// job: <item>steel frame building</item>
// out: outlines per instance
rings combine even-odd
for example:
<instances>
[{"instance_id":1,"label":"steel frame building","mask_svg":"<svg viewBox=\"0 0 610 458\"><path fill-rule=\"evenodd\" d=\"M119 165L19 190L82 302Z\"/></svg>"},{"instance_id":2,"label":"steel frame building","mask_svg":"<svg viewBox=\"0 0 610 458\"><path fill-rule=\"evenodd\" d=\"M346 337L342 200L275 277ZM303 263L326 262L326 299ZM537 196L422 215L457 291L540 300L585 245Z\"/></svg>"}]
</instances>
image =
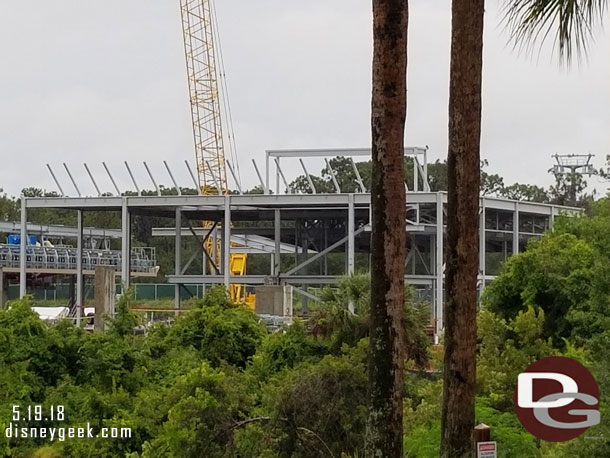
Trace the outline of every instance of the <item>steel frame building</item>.
<instances>
[{"instance_id":1,"label":"steel frame building","mask_svg":"<svg viewBox=\"0 0 610 458\"><path fill-rule=\"evenodd\" d=\"M121 211L122 266L121 281L126 288L130 283L129 254L131 246L131 220L133 215L163 216L175 219L175 229L157 229L154 235L175 237L175 274L167 276L167 281L175 285L175 308L180 309L180 286L186 284L223 284L227 287L234 282L249 285L278 284L292 284L304 299L318 299L306 286L335 284L340 277L367 269L370 243L370 193L342 193L338 186L333 194L292 194L279 163L279 158L298 158L308 178L302 157L349 156L370 155L370 150L356 150L324 150L268 151L264 181L254 163L265 194L213 195L117 196L77 197L39 197L22 199L21 239L27 240L27 211L32 208L72 209L78 214L77 249L82 253L83 246L82 229L83 213L87 211ZM430 192L427 179L426 148L409 148L404 153L415 158L414 177L415 189L407 192L407 230L410 234L410 247L406 260L406 281L424 292L429 299L437 337L443 330L444 237L447 196L446 192ZM502 264L508 257L525 249L527 241L551 228L556 217L562 214L572 215L580 213L579 209L538 203L514 201L491 197L481 197L480 209L479 283L481 289L499 273ZM205 253L191 253L187 262L183 262L181 246L185 235L199 238L199 246L203 246L202 236L211 237L215 231L222 242L221 263L208 272L185 274L193 259ZM269 272L263 275L231 276L228 268L231 250L265 253L270 254ZM339 274L330 274L321 267L327 254L342 252L345 257L345 270ZM83 266L82 256L78 256L76 269L77 283L77 304L82 304ZM281 262L281 253L295 252L295 265L284 269ZM26 294L26 265L20 264L20 295ZM275 193L270 192L271 160L276 164ZM204 231L200 224L202 220L218 222L211 230ZM362 181L355 169L360 191L365 191ZM282 193L281 180L286 185L287 193ZM26 246L21 244L22 260Z\"/></svg>"}]
</instances>

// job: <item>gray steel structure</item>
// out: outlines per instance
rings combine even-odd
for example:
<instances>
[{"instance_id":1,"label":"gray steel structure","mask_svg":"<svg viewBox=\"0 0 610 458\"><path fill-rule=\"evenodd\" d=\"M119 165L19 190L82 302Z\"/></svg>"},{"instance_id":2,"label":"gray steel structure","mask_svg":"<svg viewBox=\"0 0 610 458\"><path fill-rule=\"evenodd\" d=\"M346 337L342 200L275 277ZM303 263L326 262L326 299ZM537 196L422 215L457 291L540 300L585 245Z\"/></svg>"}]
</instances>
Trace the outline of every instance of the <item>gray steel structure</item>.
<instances>
[{"instance_id":1,"label":"gray steel structure","mask_svg":"<svg viewBox=\"0 0 610 458\"><path fill-rule=\"evenodd\" d=\"M232 283L255 285L265 284L320 285L335 283L341 275L310 274L301 272L305 267L342 246L346 246L346 266L344 276L356 273L355 257L357 252L368 253L370 194L340 194L272 195L255 195L200 196L196 195L168 196L24 198L22 210L25 219L28 208L51 208L72 209L81 214L85 211L122 211L122 254L130 252L131 235L129 229L131 215L138 214L176 217L176 262L174 275L168 276L168 281L176 285L177 295L181 284L223 284L228 287ZM275 248L273 270L267 275L230 276L229 269L230 244L223 243L222 262L217 271L207 275L185 275L180 251L183 228L181 222L184 218L195 221L209 220L222 222L223 240L231 240L232 232L239 222L268 222L273 228ZM578 209L485 197L481 199L481 219L480 282L482 287L497 274L503 261L513 254L523 250L528 239L539 236L552 226L554 218L561 213L577 213ZM417 288L424 288L430 291L432 308L438 334L442 331L443 311L443 264L446 192L410 192L407 197L408 209L407 228L411 234L411 249L405 261L407 269L406 280ZM316 254L308 255L297 265L283 272L279 260L283 250L282 240L293 239L300 225L280 224L298 220L306 224L312 221L339 221L344 230L344 237L336 236L325 244L316 236L314 242L321 244ZM130 269L123 266L121 276L124 286L130 284ZM82 264L77 266L77 293L82 290ZM25 263L21 263L21 295L25 295ZM23 224L21 237L27 239L27 225ZM251 235L256 235L258 227L251 227ZM82 258L82 237L81 244L77 246ZM122 262L128 260L130 256L122 256ZM240 232L248 229L240 226Z\"/></svg>"},{"instance_id":2,"label":"gray steel structure","mask_svg":"<svg viewBox=\"0 0 610 458\"><path fill-rule=\"evenodd\" d=\"M127 265L131 242L131 215L164 216L175 220L174 230L159 229L157 235L175 236L175 266L173 274L166 277L175 286L175 308L180 308L180 286L186 284L223 284L227 287L233 283L249 285L274 284L290 284L296 287L304 300L317 298L306 286L335 284L340 277L368 269L370 241L369 233L370 199L353 160L351 159L360 193L342 193L334 179L335 193L318 194L309 178L312 194L294 194L280 166L280 160L298 159L306 175L307 171L302 158L344 156L370 156L370 149L267 151L264 179L255 162L254 167L264 194L212 195L171 195L141 196L139 190L137 196L58 197L22 198L21 240L27 239L27 211L31 208L49 208L72 209L78 213L79 230L82 234L82 213L88 211L120 211L122 216L122 282L126 288L130 282L130 270ZM437 337L443 330L444 237L447 196L446 192L430 192L427 176L427 148L405 148L405 156L413 157L413 189L407 193L407 229L410 233L410 247L406 260L406 280L429 299ZM552 227L555 217L561 214L579 214L579 209L538 203L514 201L492 197L481 197L480 209L479 283L481 289L498 274L504 261L510 256L523 250L530 238L537 237ZM190 235L199 239L199 247L204 247L200 221L212 221L218 223L205 234L205 238L219 232L222 244L220 265L206 272L205 261L203 272L194 275L185 273L197 256L206 256L203 250L189 254L188 262L183 262L181 249L186 220ZM241 251L225 241L244 243L248 252L268 252L271 260L267 274L232 276L229 267L231 250ZM344 253L345 264L341 272L328 273L326 259L330 253ZM295 248L295 263L287 268L282 267L281 254ZM82 265L77 265L77 292L82 299ZM25 294L25 264L21 263L21 295ZM273 163L275 163L275 192L271 193L270 184ZM82 257L82 235L77 247ZM195 231L191 222L200 227ZM175 189L180 189L172 178Z\"/></svg>"}]
</instances>

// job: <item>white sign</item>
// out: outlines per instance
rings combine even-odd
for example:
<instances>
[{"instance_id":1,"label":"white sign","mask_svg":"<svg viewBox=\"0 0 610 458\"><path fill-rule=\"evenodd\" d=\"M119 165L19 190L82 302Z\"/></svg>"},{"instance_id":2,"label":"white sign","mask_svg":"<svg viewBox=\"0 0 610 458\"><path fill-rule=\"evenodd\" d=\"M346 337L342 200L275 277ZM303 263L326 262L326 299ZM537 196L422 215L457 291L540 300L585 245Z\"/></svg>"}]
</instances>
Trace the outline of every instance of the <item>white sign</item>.
<instances>
[{"instance_id":1,"label":"white sign","mask_svg":"<svg viewBox=\"0 0 610 458\"><path fill-rule=\"evenodd\" d=\"M495 440L490 442L477 442L477 458L497 458L497 446Z\"/></svg>"}]
</instances>

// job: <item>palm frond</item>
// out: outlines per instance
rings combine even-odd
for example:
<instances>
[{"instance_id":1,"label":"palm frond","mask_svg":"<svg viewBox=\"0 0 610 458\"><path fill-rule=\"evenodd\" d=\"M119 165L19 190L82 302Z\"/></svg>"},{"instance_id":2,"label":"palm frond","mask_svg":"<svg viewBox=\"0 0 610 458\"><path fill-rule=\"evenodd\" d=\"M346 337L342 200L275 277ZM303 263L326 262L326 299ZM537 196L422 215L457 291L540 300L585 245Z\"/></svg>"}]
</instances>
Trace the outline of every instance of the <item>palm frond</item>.
<instances>
[{"instance_id":1,"label":"palm frond","mask_svg":"<svg viewBox=\"0 0 610 458\"><path fill-rule=\"evenodd\" d=\"M569 65L575 54L580 62L581 57L586 56L589 44L593 38L593 33L597 26L603 22L603 18L608 6L608 0L505 0L503 11L503 20L510 34L510 39L516 48L532 51L537 43L541 45L554 32L554 47L558 49L560 61Z\"/></svg>"}]
</instances>

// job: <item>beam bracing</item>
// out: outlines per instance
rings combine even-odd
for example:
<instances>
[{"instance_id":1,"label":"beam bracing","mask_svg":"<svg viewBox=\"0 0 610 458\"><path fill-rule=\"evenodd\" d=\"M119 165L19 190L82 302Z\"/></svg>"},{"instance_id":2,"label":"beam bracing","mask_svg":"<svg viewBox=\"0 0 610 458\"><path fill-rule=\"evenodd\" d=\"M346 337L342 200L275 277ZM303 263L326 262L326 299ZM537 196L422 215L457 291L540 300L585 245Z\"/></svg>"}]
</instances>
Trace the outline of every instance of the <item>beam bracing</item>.
<instances>
[{"instance_id":1,"label":"beam bracing","mask_svg":"<svg viewBox=\"0 0 610 458\"><path fill-rule=\"evenodd\" d=\"M77 242L76 277L76 300L75 307L76 313L76 325L80 326L81 322L82 312L84 304L84 299L83 294L84 290L83 261L83 210L77 210Z\"/></svg>"},{"instance_id":2,"label":"beam bracing","mask_svg":"<svg viewBox=\"0 0 610 458\"><path fill-rule=\"evenodd\" d=\"M260 183L264 194L268 194L268 190L266 185L262 177L259 169L254 159L252 159L252 161L255 171Z\"/></svg>"},{"instance_id":3,"label":"beam bracing","mask_svg":"<svg viewBox=\"0 0 610 458\"><path fill-rule=\"evenodd\" d=\"M114 178L105 162L102 162L102 164L114 188L118 196L122 195L118 187Z\"/></svg>"},{"instance_id":4,"label":"beam bracing","mask_svg":"<svg viewBox=\"0 0 610 458\"><path fill-rule=\"evenodd\" d=\"M20 244L20 298L22 298L27 294L26 283L26 261L27 231L27 213L26 198L22 193L21 198L21 221Z\"/></svg>"},{"instance_id":5,"label":"beam bracing","mask_svg":"<svg viewBox=\"0 0 610 458\"><path fill-rule=\"evenodd\" d=\"M177 193L177 195L181 196L182 194L181 190L177 183L171 170L167 162L164 159L163 163L165 167Z\"/></svg>"},{"instance_id":6,"label":"beam bracing","mask_svg":"<svg viewBox=\"0 0 610 458\"><path fill-rule=\"evenodd\" d=\"M311 190L313 194L316 194L317 192L313 182L310 175L307 170L306 166L301 158L299 158L299 160L307 180Z\"/></svg>"},{"instance_id":7,"label":"beam bracing","mask_svg":"<svg viewBox=\"0 0 610 458\"><path fill-rule=\"evenodd\" d=\"M160 189L157 184L155 179L150 170L146 161L143 161L143 164L148 175L155 189L158 196L161 196L161 192Z\"/></svg>"},{"instance_id":8,"label":"beam bracing","mask_svg":"<svg viewBox=\"0 0 610 458\"><path fill-rule=\"evenodd\" d=\"M279 195L280 193L280 175L281 171L280 164L280 158L275 158L276 168L276 195Z\"/></svg>"},{"instance_id":9,"label":"beam bracing","mask_svg":"<svg viewBox=\"0 0 610 458\"><path fill-rule=\"evenodd\" d=\"M366 193L366 189L364 185L363 181L357 167L355 162L354 161L351 157L349 158L353 168L355 176L359 186L362 193Z\"/></svg>"},{"instance_id":10,"label":"beam bracing","mask_svg":"<svg viewBox=\"0 0 610 458\"><path fill-rule=\"evenodd\" d=\"M276 276L280 274L281 268L281 216L280 209L278 208L274 210L274 235L275 251L273 256L275 265L272 274Z\"/></svg>"},{"instance_id":11,"label":"beam bracing","mask_svg":"<svg viewBox=\"0 0 610 458\"><path fill-rule=\"evenodd\" d=\"M127 202L127 197L122 199L121 225L122 231L122 241L121 246L122 256L121 260L122 264L121 278L123 294L126 292L130 285L130 272L131 268L130 264L131 252L131 216Z\"/></svg>"},{"instance_id":12,"label":"beam bracing","mask_svg":"<svg viewBox=\"0 0 610 458\"><path fill-rule=\"evenodd\" d=\"M291 188L280 166L279 159L275 159L276 164L276 168L278 176L278 181L280 176L285 185L287 190L287 193L291 194ZM279 194L279 183L277 186L277 194Z\"/></svg>"},{"instance_id":13,"label":"beam bracing","mask_svg":"<svg viewBox=\"0 0 610 458\"><path fill-rule=\"evenodd\" d=\"M130 167L127 161L124 161L124 164L127 170L132 182L133 183L139 197L140 195L141 197L141 191L137 183Z\"/></svg>"},{"instance_id":14,"label":"beam bracing","mask_svg":"<svg viewBox=\"0 0 610 458\"><path fill-rule=\"evenodd\" d=\"M334 170L333 169L328 158L325 158L325 162L327 166L329 172L334 186L336 191L336 193L341 193L341 190L337 181Z\"/></svg>"},{"instance_id":15,"label":"beam bracing","mask_svg":"<svg viewBox=\"0 0 610 458\"><path fill-rule=\"evenodd\" d=\"M56 176L51 167L50 164L47 163L46 165L52 177L60 192L61 197L64 197L64 192L59 182L56 177Z\"/></svg>"},{"instance_id":16,"label":"beam bracing","mask_svg":"<svg viewBox=\"0 0 610 458\"><path fill-rule=\"evenodd\" d=\"M188 161L184 160L185 165L189 173L191 179L194 185L194 187L197 191L198 195L202 196L201 188L190 166Z\"/></svg>"},{"instance_id":17,"label":"beam bracing","mask_svg":"<svg viewBox=\"0 0 610 458\"><path fill-rule=\"evenodd\" d=\"M231 218L230 195L226 194L224 197L225 204L224 205L223 232L222 244L223 248L223 275L225 288L229 289L230 285L230 276L231 272L230 265L230 249L231 245L230 241L231 233Z\"/></svg>"},{"instance_id":18,"label":"beam bracing","mask_svg":"<svg viewBox=\"0 0 610 458\"><path fill-rule=\"evenodd\" d=\"M322 256L323 256L330 252L336 248L344 244L348 239L347 235L336 242L324 249L325 250L320 251L311 257L284 273L287 276L291 275L300 270L304 267L317 260ZM358 235L364 231L365 227L361 227L354 231L354 236ZM295 243L295 246L298 246L298 243Z\"/></svg>"},{"instance_id":19,"label":"beam bracing","mask_svg":"<svg viewBox=\"0 0 610 458\"><path fill-rule=\"evenodd\" d=\"M435 285L435 305L436 311L435 316L436 320L435 339L435 343L438 343L438 339L443 329L443 310L444 306L443 299L444 296L443 291L444 284L443 279L444 274L443 269L443 262L444 258L443 249L443 238L444 234L443 217L443 194L439 193L436 196L436 241L435 254L436 252L435 273L436 278Z\"/></svg>"},{"instance_id":20,"label":"beam bracing","mask_svg":"<svg viewBox=\"0 0 610 458\"><path fill-rule=\"evenodd\" d=\"M98 196L101 196L101 192L87 164L85 163L84 162L84 167L88 175L96 190Z\"/></svg>"},{"instance_id":21,"label":"beam bracing","mask_svg":"<svg viewBox=\"0 0 610 458\"><path fill-rule=\"evenodd\" d=\"M182 210L178 207L175 212L175 226L176 230L175 245L175 275L182 275L181 266L182 262L181 257L181 246L182 242L181 238L182 216ZM179 312L180 306L180 284L176 284L174 288L174 305L176 316Z\"/></svg>"},{"instance_id":22,"label":"beam bracing","mask_svg":"<svg viewBox=\"0 0 610 458\"><path fill-rule=\"evenodd\" d=\"M519 224L520 226L519 217L519 202L514 202L513 219L512 248L512 254L519 254Z\"/></svg>"}]
</instances>

